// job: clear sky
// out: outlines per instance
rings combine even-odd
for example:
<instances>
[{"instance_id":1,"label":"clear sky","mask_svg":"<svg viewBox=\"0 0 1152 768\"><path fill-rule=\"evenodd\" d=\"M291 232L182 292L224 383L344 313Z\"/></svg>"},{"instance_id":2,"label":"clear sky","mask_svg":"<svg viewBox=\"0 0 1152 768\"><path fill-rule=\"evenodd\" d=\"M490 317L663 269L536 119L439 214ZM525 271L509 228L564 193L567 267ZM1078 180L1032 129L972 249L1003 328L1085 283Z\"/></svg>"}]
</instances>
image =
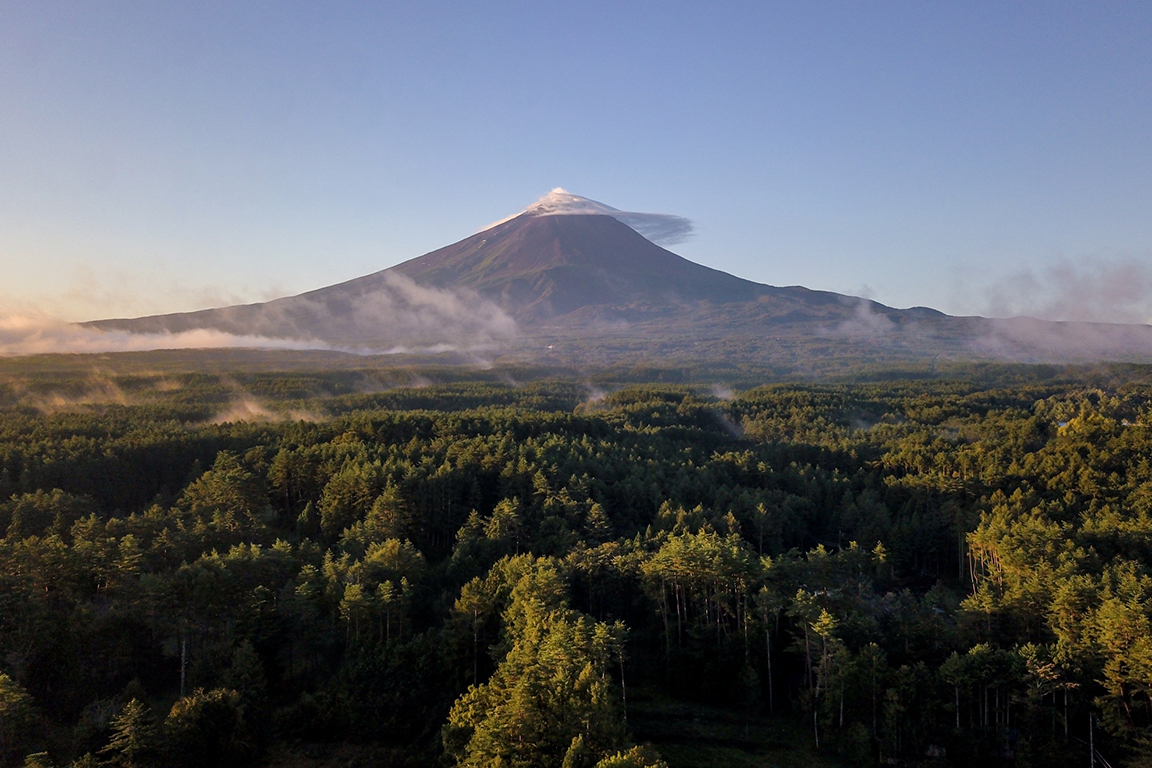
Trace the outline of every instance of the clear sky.
<instances>
[{"instance_id":1,"label":"clear sky","mask_svg":"<svg viewBox=\"0 0 1152 768\"><path fill-rule=\"evenodd\" d=\"M929 305L950 312L1149 321L1152 304L1152 2L1120 2L695 2L157 2L3 0L0 17L0 311L41 310L72 320L186 310L292 294L373 272L453 242L528 205L557 185L620 209L681 215L695 222L695 236L672 249L693 260L757 281L865 295L893 306Z\"/></svg>"}]
</instances>

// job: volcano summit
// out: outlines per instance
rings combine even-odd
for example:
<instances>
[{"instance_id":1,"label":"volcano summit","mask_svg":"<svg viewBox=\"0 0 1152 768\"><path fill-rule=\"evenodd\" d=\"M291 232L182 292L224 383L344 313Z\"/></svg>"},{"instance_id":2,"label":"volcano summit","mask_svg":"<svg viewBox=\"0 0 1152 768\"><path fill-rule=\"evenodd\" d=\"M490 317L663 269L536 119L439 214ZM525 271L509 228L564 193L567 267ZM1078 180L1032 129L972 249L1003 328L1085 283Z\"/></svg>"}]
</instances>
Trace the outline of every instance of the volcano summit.
<instances>
[{"instance_id":1,"label":"volcano summit","mask_svg":"<svg viewBox=\"0 0 1152 768\"><path fill-rule=\"evenodd\" d=\"M320 345L369 351L479 349L531 360L563 354L568 360L626 358L749 360L794 365L797 361L828 356L884 361L930 358L1052 360L1117 358L1152 359L1152 327L955 317L922 307L899 310L865 299L798 287L777 287L756 283L687 260L656 244L680 242L691 233L691 222L676 216L627 212L557 189L523 211L458 242L384 270L343 283L270 302L139 318L87 322L90 328L155 334L207 329L238 335L309 341Z\"/></svg>"}]
</instances>

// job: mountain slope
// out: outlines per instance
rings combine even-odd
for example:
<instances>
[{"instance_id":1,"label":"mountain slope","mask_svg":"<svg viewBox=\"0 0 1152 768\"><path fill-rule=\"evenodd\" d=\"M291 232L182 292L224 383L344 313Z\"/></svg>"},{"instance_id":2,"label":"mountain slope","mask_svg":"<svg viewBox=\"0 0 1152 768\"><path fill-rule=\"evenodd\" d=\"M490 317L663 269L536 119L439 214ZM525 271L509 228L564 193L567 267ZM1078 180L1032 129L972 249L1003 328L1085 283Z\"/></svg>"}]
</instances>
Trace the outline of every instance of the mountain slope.
<instances>
[{"instance_id":1,"label":"mountain slope","mask_svg":"<svg viewBox=\"0 0 1152 768\"><path fill-rule=\"evenodd\" d=\"M1140 326L951 317L927 308L895 309L864 299L798 287L776 287L756 283L689 261L659 246L625 223L669 229L657 214L628 214L557 190L526 211L443 248L367 276L271 302L141 318L94 321L90 327L139 333L169 333L208 328L242 336L296 339L367 350L492 348L530 359L560 347L573 359L652 356L807 360L817 356L846 356L854 359L903 360L944 357L1037 360L1096 359L1152 359L1152 328ZM686 220L672 218L671 230L682 231Z\"/></svg>"},{"instance_id":2,"label":"mountain slope","mask_svg":"<svg viewBox=\"0 0 1152 768\"><path fill-rule=\"evenodd\" d=\"M210 328L237 334L289 338L313 338L338 342L369 342L375 332L396 343L375 303L404 314L420 304L419 297L395 297L406 278L427 291L444 292L444 298L463 303L468 312L496 313L487 300L516 320L523 332L553 326L565 328L640 315L652 317L688 311L701 304L724 305L755 303L755 314L797 321L851 317L858 299L799 287L779 288L756 283L689 261L655 244L615 218L605 215L534 215L526 213L463 240L380 272L295 296L263 303L140 318L94 321L92 327L154 333ZM892 314L898 311L868 301L873 310ZM743 315L744 310L733 308L727 314Z\"/></svg>"},{"instance_id":3,"label":"mountain slope","mask_svg":"<svg viewBox=\"0 0 1152 768\"><path fill-rule=\"evenodd\" d=\"M393 268L423 285L471 288L495 301L519 319L545 319L563 315L589 305L626 305L638 302L748 301L763 293L766 287L689 261L656 245L619 221L607 215L572 215L538 216L524 214L464 240Z\"/></svg>"}]
</instances>

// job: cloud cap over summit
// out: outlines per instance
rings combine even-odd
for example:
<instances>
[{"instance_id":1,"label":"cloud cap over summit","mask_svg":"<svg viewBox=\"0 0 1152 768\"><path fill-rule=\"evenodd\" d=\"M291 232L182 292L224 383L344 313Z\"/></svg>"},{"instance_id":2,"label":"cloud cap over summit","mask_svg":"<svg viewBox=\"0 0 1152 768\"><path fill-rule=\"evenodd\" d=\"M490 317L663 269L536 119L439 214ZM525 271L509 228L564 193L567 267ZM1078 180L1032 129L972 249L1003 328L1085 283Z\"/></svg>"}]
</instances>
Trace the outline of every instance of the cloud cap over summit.
<instances>
[{"instance_id":1,"label":"cloud cap over summit","mask_svg":"<svg viewBox=\"0 0 1152 768\"><path fill-rule=\"evenodd\" d=\"M681 243L690 238L694 230L694 225L688 218L669 214L623 211L591 199L573 194L560 187L556 187L549 193L522 211L485 227L483 232L519 216L600 215L610 216L627 225L652 242L663 246Z\"/></svg>"}]
</instances>

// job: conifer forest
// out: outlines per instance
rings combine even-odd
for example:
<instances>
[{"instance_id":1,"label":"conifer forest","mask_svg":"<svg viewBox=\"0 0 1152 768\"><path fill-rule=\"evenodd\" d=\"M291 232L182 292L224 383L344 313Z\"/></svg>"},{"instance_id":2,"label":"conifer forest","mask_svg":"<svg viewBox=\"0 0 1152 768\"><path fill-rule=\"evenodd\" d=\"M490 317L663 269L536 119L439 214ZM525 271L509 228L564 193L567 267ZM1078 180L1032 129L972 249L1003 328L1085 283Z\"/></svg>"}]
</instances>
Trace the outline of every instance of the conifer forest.
<instances>
[{"instance_id":1,"label":"conifer forest","mask_svg":"<svg viewBox=\"0 0 1152 768\"><path fill-rule=\"evenodd\" d=\"M1152 766L1152 368L968 367L723 387L665 376L562 376L501 371L449 376L366 371L91 372L8 364L0 384L0 764L6 766L513 766L551 768L734 766Z\"/></svg>"}]
</instances>

